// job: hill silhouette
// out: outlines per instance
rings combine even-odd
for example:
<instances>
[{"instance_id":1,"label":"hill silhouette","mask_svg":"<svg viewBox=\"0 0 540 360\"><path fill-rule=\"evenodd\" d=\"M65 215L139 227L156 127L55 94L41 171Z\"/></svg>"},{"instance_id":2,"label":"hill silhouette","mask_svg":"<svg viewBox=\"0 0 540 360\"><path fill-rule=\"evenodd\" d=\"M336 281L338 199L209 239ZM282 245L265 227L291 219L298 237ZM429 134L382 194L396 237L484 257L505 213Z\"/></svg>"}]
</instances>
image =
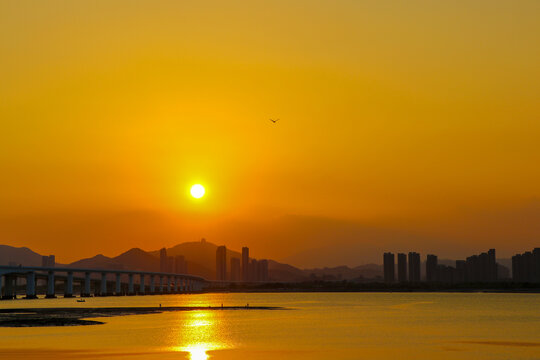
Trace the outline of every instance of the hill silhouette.
<instances>
[{"instance_id":1,"label":"hill silhouette","mask_svg":"<svg viewBox=\"0 0 540 360\"><path fill-rule=\"evenodd\" d=\"M35 252L26 247L13 247L6 245L0 245L0 264L8 265L11 262L24 265L31 266L41 266L42 262L42 255Z\"/></svg>"},{"instance_id":2,"label":"hill silhouette","mask_svg":"<svg viewBox=\"0 0 540 360\"><path fill-rule=\"evenodd\" d=\"M345 280L360 281L380 277L382 273L382 266L374 264L362 265L353 268L345 266L305 269L300 269L291 265L269 259L269 277L270 281L295 282L317 279L330 280ZM159 250L147 252L139 248L133 248L117 256L111 257L100 254L89 258L81 259L65 266L76 268L98 268L114 270L124 269L159 272ZM203 240L195 242L186 242L167 248L167 256L174 256L183 255L187 261L189 274L200 276L211 280L215 278L216 264L215 260L217 245L207 241ZM17 248L5 245L0 245L0 264L6 265L11 262L29 266L41 266L41 255L27 248ZM227 248L227 271L230 271L230 259L234 257L241 259L241 253Z\"/></svg>"}]
</instances>

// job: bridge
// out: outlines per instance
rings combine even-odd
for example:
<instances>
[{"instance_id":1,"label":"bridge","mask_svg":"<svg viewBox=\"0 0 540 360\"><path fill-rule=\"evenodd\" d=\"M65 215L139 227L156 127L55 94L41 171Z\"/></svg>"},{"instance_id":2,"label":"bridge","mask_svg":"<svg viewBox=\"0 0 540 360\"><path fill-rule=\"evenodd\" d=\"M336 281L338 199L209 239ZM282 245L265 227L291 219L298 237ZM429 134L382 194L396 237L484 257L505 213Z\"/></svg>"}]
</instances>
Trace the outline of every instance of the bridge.
<instances>
[{"instance_id":1,"label":"bridge","mask_svg":"<svg viewBox=\"0 0 540 360\"><path fill-rule=\"evenodd\" d=\"M64 297L74 297L74 286L79 283L80 297L86 297L92 296L92 287L95 296L165 294L171 294L188 293L201 291L209 281L201 277L185 274L124 270L98 269L59 267L11 266L0 266L0 299L13 299L17 297L18 279L23 278L25 282L25 298L34 299L38 297L38 279L47 283L44 289L46 298L55 298L59 289L57 285L61 285Z\"/></svg>"}]
</instances>

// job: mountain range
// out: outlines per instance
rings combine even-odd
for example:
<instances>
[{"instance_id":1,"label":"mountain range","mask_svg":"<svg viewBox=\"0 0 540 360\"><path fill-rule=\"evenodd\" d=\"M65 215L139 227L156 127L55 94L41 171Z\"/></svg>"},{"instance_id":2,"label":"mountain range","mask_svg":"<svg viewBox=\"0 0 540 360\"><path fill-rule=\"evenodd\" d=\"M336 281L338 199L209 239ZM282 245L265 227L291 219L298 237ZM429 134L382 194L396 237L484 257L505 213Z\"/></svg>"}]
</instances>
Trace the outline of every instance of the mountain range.
<instances>
[{"instance_id":1,"label":"mountain range","mask_svg":"<svg viewBox=\"0 0 540 360\"><path fill-rule=\"evenodd\" d=\"M291 265L268 259L269 267L269 279L273 281L303 281L315 279L336 280L358 280L382 277L382 266L374 264L363 265L352 268L346 266L318 269L300 269ZM147 252L139 248L133 248L117 256L111 257L100 254L93 257L81 259L69 264L63 264L57 263L57 266L62 266L78 268L126 269L148 271L159 271L160 266L159 255L159 250ZM207 241L203 240L196 242L185 242L167 249L167 256L183 255L188 265L188 273L210 279L215 279L216 264L215 260L217 245ZM31 266L41 266L42 255L37 253L26 247L17 248L6 245L0 245L0 264L5 265L13 264ZM241 253L227 248L227 260L234 257L241 258Z\"/></svg>"}]
</instances>

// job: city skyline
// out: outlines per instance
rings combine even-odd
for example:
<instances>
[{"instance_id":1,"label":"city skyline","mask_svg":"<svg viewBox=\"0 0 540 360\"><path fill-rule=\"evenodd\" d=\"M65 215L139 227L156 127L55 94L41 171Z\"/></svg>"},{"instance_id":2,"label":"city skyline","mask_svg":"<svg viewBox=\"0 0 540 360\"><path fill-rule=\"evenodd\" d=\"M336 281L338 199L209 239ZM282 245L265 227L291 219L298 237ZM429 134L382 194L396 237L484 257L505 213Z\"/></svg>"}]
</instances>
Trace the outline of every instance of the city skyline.
<instances>
[{"instance_id":1,"label":"city skyline","mask_svg":"<svg viewBox=\"0 0 540 360\"><path fill-rule=\"evenodd\" d=\"M540 359L540 140L540 0L469 0L465 1L387 0L271 0L136 0L0 0L0 359L170 359L209 360L446 359L475 360Z\"/></svg>"},{"instance_id":2,"label":"city skyline","mask_svg":"<svg viewBox=\"0 0 540 360\"><path fill-rule=\"evenodd\" d=\"M216 11L209 13L198 5L166 2L158 6L72 3L50 12L48 3L3 5L0 17L1 84L0 183L0 244L27 246L67 262L98 252L111 256L130 246L148 250L205 237L235 248L248 245L252 252L305 267L356 263L353 253L370 262L380 258L380 248L414 248L423 253L446 253L455 258L493 246L508 257L517 249L533 248L540 235L540 187L539 107L536 95L540 90L540 54L536 45L540 31L535 2L526 1L516 7L499 1L494 5L435 3L410 6L394 1L390 7L376 2L363 5L353 2L288 5L284 3L236 5L230 14L228 6L213 0L207 5ZM194 200L189 189L197 183L205 188L204 196ZM256 23L267 23L267 27L251 27ZM170 14L183 14L180 22ZM268 15L281 21L267 22ZM76 24L65 19L84 19Z\"/></svg>"}]
</instances>

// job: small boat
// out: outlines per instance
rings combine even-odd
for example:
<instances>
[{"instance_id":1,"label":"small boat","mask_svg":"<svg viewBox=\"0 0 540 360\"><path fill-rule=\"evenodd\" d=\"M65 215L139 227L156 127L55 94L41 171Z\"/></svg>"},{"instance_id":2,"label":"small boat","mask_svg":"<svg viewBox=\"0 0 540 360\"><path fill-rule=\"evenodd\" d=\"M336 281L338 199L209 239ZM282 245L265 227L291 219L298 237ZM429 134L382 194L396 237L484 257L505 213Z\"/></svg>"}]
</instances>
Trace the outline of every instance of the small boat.
<instances>
[{"instance_id":1,"label":"small boat","mask_svg":"<svg viewBox=\"0 0 540 360\"><path fill-rule=\"evenodd\" d=\"M81 303L86 301L84 300L86 299L77 299L76 301Z\"/></svg>"}]
</instances>

